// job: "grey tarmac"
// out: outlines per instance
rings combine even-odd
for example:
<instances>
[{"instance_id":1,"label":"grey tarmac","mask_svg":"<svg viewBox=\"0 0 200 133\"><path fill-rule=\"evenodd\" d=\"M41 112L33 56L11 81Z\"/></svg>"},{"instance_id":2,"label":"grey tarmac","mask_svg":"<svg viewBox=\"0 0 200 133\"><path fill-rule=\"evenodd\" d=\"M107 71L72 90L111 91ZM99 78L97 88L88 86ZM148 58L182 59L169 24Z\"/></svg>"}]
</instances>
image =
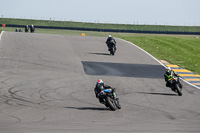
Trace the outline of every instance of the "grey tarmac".
<instances>
[{"instance_id":1,"label":"grey tarmac","mask_svg":"<svg viewBox=\"0 0 200 133\"><path fill-rule=\"evenodd\" d=\"M200 90L197 89L183 82L183 96L178 96L168 88L166 88L163 76L165 69L156 61L144 52L124 41L117 39L117 50L114 56L110 56L105 43L106 37L69 36L63 35L46 35L48 34L4 32L1 39L0 46L0 133L64 133L68 132L73 133L77 132L86 133L98 133L102 132L106 133L151 132L171 132L176 133L189 132L200 132ZM94 89L96 82L100 78L109 85L116 88L122 106L121 110L112 111L108 109L103 105L99 103L94 94Z\"/></svg>"}]
</instances>

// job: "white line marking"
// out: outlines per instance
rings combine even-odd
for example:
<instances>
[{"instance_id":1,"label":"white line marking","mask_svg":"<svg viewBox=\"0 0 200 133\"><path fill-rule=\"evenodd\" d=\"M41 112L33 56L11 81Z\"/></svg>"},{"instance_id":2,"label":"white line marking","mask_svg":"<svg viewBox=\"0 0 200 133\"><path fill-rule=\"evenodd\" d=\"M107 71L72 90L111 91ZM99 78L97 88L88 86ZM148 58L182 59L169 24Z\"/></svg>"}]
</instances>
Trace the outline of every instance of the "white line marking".
<instances>
[{"instance_id":1,"label":"white line marking","mask_svg":"<svg viewBox=\"0 0 200 133\"><path fill-rule=\"evenodd\" d=\"M0 41L2 36L4 32L4 31L2 31L0 35Z\"/></svg>"},{"instance_id":2,"label":"white line marking","mask_svg":"<svg viewBox=\"0 0 200 133\"><path fill-rule=\"evenodd\" d=\"M166 66L153 56L143 49L136 45L131 42L118 38L116 39L118 39L126 42L136 47L141 50L148 55L158 62L159 64L166 68L168 68ZM198 89L200 89L200 87L197 86L185 80L181 77L180 78L181 80L194 87Z\"/></svg>"}]
</instances>

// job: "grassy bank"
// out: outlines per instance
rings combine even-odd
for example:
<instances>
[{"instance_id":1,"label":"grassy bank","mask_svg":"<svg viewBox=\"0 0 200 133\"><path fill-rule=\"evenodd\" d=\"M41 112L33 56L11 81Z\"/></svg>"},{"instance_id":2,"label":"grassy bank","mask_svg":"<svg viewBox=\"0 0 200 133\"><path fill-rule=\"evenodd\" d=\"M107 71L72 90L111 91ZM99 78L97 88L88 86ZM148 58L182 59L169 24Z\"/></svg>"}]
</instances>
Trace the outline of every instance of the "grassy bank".
<instances>
[{"instance_id":1,"label":"grassy bank","mask_svg":"<svg viewBox=\"0 0 200 133\"><path fill-rule=\"evenodd\" d=\"M45 26L52 26L69 27L75 27L90 28L107 29L115 29L132 30L139 30L156 31L178 31L195 32L200 32L200 26L173 26L155 25L138 25L120 24L111 24L93 23L85 23L79 22L61 21L55 21L39 20L21 19L16 19L4 18L0 18L0 24L7 24L24 25L30 25Z\"/></svg>"},{"instance_id":2,"label":"grassy bank","mask_svg":"<svg viewBox=\"0 0 200 133\"><path fill-rule=\"evenodd\" d=\"M151 54L158 59L166 60L172 64L176 64L183 68L185 68L197 73L200 74L200 37L194 36L151 36L146 35L142 36L120 36L118 37L129 41L132 42L145 50Z\"/></svg>"}]
</instances>

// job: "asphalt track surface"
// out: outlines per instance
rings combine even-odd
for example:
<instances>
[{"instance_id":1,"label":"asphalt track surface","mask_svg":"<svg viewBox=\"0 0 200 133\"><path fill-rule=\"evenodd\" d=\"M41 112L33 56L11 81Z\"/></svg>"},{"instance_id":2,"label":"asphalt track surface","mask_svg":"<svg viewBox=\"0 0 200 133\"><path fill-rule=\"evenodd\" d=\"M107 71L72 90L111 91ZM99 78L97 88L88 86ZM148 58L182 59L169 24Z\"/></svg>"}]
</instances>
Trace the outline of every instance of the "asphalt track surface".
<instances>
[{"instance_id":1,"label":"asphalt track surface","mask_svg":"<svg viewBox=\"0 0 200 133\"><path fill-rule=\"evenodd\" d=\"M103 132L107 133L116 132L171 132L175 133L179 132L200 132L200 90L197 89L183 82L183 96L178 96L168 88L165 87L165 83L163 77L164 69L161 65L148 55L142 51L124 41L117 39L117 51L115 56L109 55L105 43L106 38L102 37L90 37L55 35L4 32L0 44L0 133L44 133L89 132L98 133ZM112 111L108 109L103 105L99 103L94 94L93 90L98 78L103 79L107 84L117 88L118 95L122 106L122 110Z\"/></svg>"}]
</instances>

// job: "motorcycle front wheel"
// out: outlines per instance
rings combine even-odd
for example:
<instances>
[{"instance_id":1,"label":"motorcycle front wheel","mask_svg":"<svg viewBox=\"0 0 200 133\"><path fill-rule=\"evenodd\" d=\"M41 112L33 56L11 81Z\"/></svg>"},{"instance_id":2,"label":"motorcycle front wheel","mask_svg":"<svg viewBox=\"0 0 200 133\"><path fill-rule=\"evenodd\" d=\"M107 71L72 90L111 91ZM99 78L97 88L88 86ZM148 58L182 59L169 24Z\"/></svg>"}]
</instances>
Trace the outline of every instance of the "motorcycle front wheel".
<instances>
[{"instance_id":1,"label":"motorcycle front wheel","mask_svg":"<svg viewBox=\"0 0 200 133\"><path fill-rule=\"evenodd\" d=\"M182 96L182 93L178 84L175 85L176 89L176 93L177 92L179 96Z\"/></svg>"},{"instance_id":2,"label":"motorcycle front wheel","mask_svg":"<svg viewBox=\"0 0 200 133\"><path fill-rule=\"evenodd\" d=\"M115 111L117 108L115 104L113 99L108 96L106 96L105 99L106 103L109 107L111 110Z\"/></svg>"}]
</instances>

